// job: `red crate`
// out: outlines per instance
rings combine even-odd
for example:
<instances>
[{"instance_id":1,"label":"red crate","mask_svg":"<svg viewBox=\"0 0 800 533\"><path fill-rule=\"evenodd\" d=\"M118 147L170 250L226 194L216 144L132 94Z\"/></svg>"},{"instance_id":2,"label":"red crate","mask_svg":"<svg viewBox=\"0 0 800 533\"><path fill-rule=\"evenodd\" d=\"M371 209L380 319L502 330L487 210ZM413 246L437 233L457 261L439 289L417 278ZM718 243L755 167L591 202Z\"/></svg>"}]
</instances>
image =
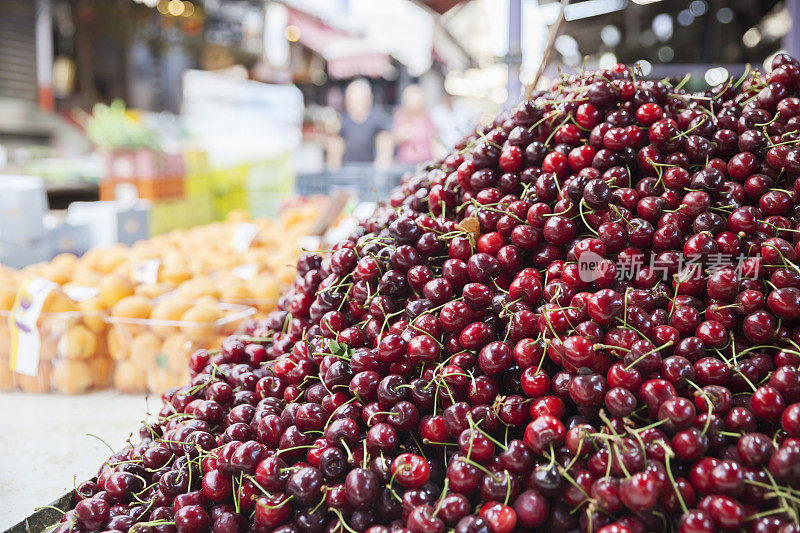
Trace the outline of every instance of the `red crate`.
<instances>
[{"instance_id":1,"label":"red crate","mask_svg":"<svg viewBox=\"0 0 800 533\"><path fill-rule=\"evenodd\" d=\"M106 167L105 176L109 178L118 179L154 178L161 174L161 153L157 151L144 148L138 149L118 149L104 153L105 157Z\"/></svg>"},{"instance_id":2,"label":"red crate","mask_svg":"<svg viewBox=\"0 0 800 533\"><path fill-rule=\"evenodd\" d=\"M185 194L185 177L181 175L176 176L167 176L152 178L106 178L101 181L100 186L100 200L113 200L118 199L117 191L119 186L123 184L128 184L134 186L138 193L138 197L142 199L157 201L159 200L183 198Z\"/></svg>"}]
</instances>

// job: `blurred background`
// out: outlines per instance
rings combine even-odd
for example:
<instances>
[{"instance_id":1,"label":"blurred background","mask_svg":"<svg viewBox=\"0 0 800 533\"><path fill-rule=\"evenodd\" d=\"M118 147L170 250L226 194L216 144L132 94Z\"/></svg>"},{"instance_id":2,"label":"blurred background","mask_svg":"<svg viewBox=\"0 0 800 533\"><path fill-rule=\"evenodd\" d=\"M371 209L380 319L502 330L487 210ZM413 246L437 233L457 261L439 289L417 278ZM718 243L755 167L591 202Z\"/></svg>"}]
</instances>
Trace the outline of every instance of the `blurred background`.
<instances>
[{"instance_id":1,"label":"blurred background","mask_svg":"<svg viewBox=\"0 0 800 533\"><path fill-rule=\"evenodd\" d=\"M122 242L224 218L230 210L245 209L255 216L274 216L282 202L294 194L309 195L347 187L364 197L385 194L407 168L441 154L477 122L514 103L539 66L550 26L558 18L559 2L539 0L0 0L0 173L41 177L49 209L61 211L78 201L147 199L148 225ZM791 23L798 18L799 0L582 0L570 4L551 61L540 83L545 85L560 71L637 62L643 75L657 78L693 74L688 86L702 86L740 75L748 63L757 68L776 51L800 52L800 33ZM0 251L0 261L17 268L62 252L80 252L99 242L97 235L68 226L55 233L72 243L72 249L52 243L12 258ZM73 219L84 217L94 208L82 205ZM21 184L0 177L0 190Z\"/></svg>"},{"instance_id":2,"label":"blurred background","mask_svg":"<svg viewBox=\"0 0 800 533\"><path fill-rule=\"evenodd\" d=\"M227 209L246 208L256 215L269 215L290 192L319 192L316 178L347 179L341 167L377 166L391 181L406 167L439 155L479 120L514 102L539 65L550 25L558 16L559 2L529 0L0 0L0 171L6 174L28 174L44 178L51 208L63 209L76 200L107 200L132 195L170 205L170 220L155 213L151 233L224 215ZM643 75L655 77L694 75L689 85L713 84L742 72L748 62L756 67L780 49L798 53L797 0L586 0L571 2L543 83L563 71L638 61ZM171 181L156 192L117 186L155 174L168 174ZM178 220L182 212L196 216L191 220ZM235 170L223 178L218 172Z\"/></svg>"}]
</instances>

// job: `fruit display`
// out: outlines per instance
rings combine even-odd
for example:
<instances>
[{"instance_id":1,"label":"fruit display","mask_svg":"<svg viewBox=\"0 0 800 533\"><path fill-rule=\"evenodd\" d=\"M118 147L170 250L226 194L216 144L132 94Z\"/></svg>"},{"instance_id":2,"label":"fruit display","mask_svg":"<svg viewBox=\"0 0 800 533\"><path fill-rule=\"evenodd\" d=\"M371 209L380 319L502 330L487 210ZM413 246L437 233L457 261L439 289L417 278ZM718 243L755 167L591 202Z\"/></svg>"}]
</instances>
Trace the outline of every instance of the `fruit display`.
<instances>
[{"instance_id":1,"label":"fruit display","mask_svg":"<svg viewBox=\"0 0 800 533\"><path fill-rule=\"evenodd\" d=\"M191 381L167 392L157 417L139 428L140 439L112 455L94 479L77 487L76 503L53 531L239 532L506 533L529 531L622 533L743 531L785 533L800 532L800 265L800 67L796 59L777 54L768 73L753 73L702 92L688 92L678 83L644 80L626 65L564 77L462 141L448 157L418 169L351 237L324 253L304 255L297 263L297 276L275 311L245 334L228 337L217 350L198 350L190 358Z\"/></svg>"},{"instance_id":2,"label":"fruit display","mask_svg":"<svg viewBox=\"0 0 800 533\"><path fill-rule=\"evenodd\" d=\"M90 249L81 259L66 253L47 263L35 264L18 271L0 267L0 390L19 389L30 392L82 393L89 389L113 386L123 392L161 392L186 381L188 358L195 349L215 346L256 311L263 314L274 309L281 287L293 279L293 264L302 252L298 241L309 232L324 201L318 198L287 205L278 220L264 219L251 220L243 212L232 213L226 221L172 232L128 246L119 245ZM38 371L32 376L9 370L12 329L8 320L18 291L33 278L44 278L58 285L45 302L37 324L41 340Z\"/></svg>"},{"instance_id":3,"label":"fruit display","mask_svg":"<svg viewBox=\"0 0 800 533\"><path fill-rule=\"evenodd\" d=\"M0 291L0 342L0 390L10 390L16 388L28 392L39 392L54 391L70 394L80 393L92 388L106 388L111 382L112 365L103 335L93 327L98 323L103 323L99 313L81 311L75 302L60 289L53 289L45 299L40 313L35 321L39 341L37 370L33 375L12 372L10 365L12 346L12 330L9 323L9 314L16 296L16 290L4 284Z\"/></svg>"},{"instance_id":4,"label":"fruit display","mask_svg":"<svg viewBox=\"0 0 800 533\"><path fill-rule=\"evenodd\" d=\"M161 392L186 382L188 375L187 363L191 354L197 349L218 345L222 339L236 331L246 319L252 316L254 308L220 303L210 297L205 296L193 301L179 297L170 297L152 304L147 298L134 295L123 299L116 305L107 321L110 325L108 333L108 351L115 365L112 385L119 391L130 393L145 392ZM177 320L147 318L161 313L179 313Z\"/></svg>"}]
</instances>

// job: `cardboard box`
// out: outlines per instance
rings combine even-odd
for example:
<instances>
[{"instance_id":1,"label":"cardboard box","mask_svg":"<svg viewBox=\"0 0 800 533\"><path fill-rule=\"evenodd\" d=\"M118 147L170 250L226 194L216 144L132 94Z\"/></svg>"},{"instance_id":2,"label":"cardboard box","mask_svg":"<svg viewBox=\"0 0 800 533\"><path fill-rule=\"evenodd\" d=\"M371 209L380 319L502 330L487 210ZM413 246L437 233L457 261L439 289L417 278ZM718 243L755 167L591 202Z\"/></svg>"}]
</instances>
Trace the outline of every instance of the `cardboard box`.
<instances>
[{"instance_id":1,"label":"cardboard box","mask_svg":"<svg viewBox=\"0 0 800 533\"><path fill-rule=\"evenodd\" d=\"M62 221L54 227L49 229L48 234L48 238L52 243L55 255L63 253L70 253L79 256L85 253L91 246L91 231L87 224L76 224Z\"/></svg>"},{"instance_id":2,"label":"cardboard box","mask_svg":"<svg viewBox=\"0 0 800 533\"><path fill-rule=\"evenodd\" d=\"M47 196L43 181L39 177L27 176L0 175L0 243L12 245L22 245L43 239L45 235L45 228L43 222L43 218L48 208Z\"/></svg>"},{"instance_id":3,"label":"cardboard box","mask_svg":"<svg viewBox=\"0 0 800 533\"><path fill-rule=\"evenodd\" d=\"M99 202L74 202L68 207L66 221L72 225L88 227L91 246L108 246L115 243L122 243L130 246L137 241L148 238L150 234L150 203L142 201L125 202L109 201Z\"/></svg>"},{"instance_id":4,"label":"cardboard box","mask_svg":"<svg viewBox=\"0 0 800 533\"><path fill-rule=\"evenodd\" d=\"M23 244L0 244L0 264L17 269L23 268L31 264L47 261L53 258L55 249L53 243L50 239L45 238Z\"/></svg>"}]
</instances>

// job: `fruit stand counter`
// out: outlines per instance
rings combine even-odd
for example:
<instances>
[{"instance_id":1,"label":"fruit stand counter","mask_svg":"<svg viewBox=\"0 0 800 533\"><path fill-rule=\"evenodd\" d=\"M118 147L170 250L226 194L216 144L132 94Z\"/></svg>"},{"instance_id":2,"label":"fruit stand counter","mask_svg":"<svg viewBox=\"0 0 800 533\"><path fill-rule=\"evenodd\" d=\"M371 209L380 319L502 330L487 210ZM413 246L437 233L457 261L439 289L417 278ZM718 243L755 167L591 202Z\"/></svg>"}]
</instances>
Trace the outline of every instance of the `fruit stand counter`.
<instances>
[{"instance_id":1,"label":"fruit stand counter","mask_svg":"<svg viewBox=\"0 0 800 533\"><path fill-rule=\"evenodd\" d=\"M95 475L99 465L110 452L102 441L87 434L95 435L116 449L120 448L148 409L157 409L160 401L156 396L148 400L143 396L122 394L108 390L80 396L62 396L13 392L0 393L0 425L5 429L0 436L0 447L3 465L0 469L0 531L4 531L33 513L34 508L53 501L74 488L74 482L78 483Z\"/></svg>"}]
</instances>

